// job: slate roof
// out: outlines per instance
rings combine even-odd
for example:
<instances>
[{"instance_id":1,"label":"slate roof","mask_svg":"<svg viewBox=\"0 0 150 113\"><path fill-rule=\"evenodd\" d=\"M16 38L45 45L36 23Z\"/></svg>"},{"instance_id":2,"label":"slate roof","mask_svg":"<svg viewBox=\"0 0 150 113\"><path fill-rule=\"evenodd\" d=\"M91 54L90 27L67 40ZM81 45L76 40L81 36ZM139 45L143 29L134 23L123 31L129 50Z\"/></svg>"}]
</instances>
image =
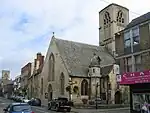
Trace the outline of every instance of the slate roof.
<instances>
[{"instance_id":1,"label":"slate roof","mask_svg":"<svg viewBox=\"0 0 150 113\"><path fill-rule=\"evenodd\" d=\"M113 69L113 65L109 65L101 68L101 73L103 76L107 76L112 70Z\"/></svg>"},{"instance_id":2,"label":"slate roof","mask_svg":"<svg viewBox=\"0 0 150 113\"><path fill-rule=\"evenodd\" d=\"M95 52L97 56L100 56L101 60L101 66L104 67L104 66L113 64L115 61L113 57L109 54L108 53L103 47L96 46L82 43L70 41L59 39L54 38L51 40L55 40L57 46L61 56L64 61L65 65L67 68L69 72L70 76L76 76L87 77L88 70L92 57L93 59L93 55Z\"/></svg>"},{"instance_id":3,"label":"slate roof","mask_svg":"<svg viewBox=\"0 0 150 113\"><path fill-rule=\"evenodd\" d=\"M150 12L147 13L138 17L134 19L127 25L125 29L128 29L132 27L147 21L150 20Z\"/></svg>"}]
</instances>

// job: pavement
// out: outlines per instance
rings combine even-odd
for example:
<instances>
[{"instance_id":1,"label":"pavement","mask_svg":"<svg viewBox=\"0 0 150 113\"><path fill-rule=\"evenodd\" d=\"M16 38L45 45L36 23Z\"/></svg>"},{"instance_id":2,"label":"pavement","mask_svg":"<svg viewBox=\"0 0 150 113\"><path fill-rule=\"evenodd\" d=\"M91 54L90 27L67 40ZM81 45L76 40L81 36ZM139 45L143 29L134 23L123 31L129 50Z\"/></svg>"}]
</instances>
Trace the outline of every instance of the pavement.
<instances>
[{"instance_id":1,"label":"pavement","mask_svg":"<svg viewBox=\"0 0 150 113\"><path fill-rule=\"evenodd\" d=\"M129 109L127 106L126 108L122 108L108 109L96 109L98 110L94 109L78 109L72 108L72 111L69 113L130 113L129 110ZM41 107L33 106L32 109L35 113L57 113L54 111L47 110L47 107ZM0 97L0 113L4 113L3 110L3 109L11 103L14 101L10 100ZM63 112L58 112L61 113ZM65 113L67 113L66 111Z\"/></svg>"}]
</instances>

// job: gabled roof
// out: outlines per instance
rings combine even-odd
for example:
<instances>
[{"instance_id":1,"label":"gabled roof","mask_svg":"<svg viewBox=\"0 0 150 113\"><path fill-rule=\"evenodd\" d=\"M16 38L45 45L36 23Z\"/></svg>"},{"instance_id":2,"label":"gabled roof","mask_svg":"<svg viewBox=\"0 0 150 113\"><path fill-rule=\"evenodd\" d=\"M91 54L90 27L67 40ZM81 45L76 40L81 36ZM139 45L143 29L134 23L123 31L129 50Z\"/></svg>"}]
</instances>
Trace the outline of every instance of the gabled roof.
<instances>
[{"instance_id":1,"label":"gabled roof","mask_svg":"<svg viewBox=\"0 0 150 113\"><path fill-rule=\"evenodd\" d=\"M96 55L100 57L102 61L101 60L101 65L102 67L113 64L115 61L113 57L102 47L82 43L70 41L54 38L51 39L55 41L61 56L67 68L70 75L72 76L76 76L87 77L88 70L92 57L93 59L93 54L96 53Z\"/></svg>"},{"instance_id":2,"label":"gabled roof","mask_svg":"<svg viewBox=\"0 0 150 113\"><path fill-rule=\"evenodd\" d=\"M127 25L125 29L128 29L142 23L147 21L150 20L150 12L147 13L138 17L134 19Z\"/></svg>"}]
</instances>

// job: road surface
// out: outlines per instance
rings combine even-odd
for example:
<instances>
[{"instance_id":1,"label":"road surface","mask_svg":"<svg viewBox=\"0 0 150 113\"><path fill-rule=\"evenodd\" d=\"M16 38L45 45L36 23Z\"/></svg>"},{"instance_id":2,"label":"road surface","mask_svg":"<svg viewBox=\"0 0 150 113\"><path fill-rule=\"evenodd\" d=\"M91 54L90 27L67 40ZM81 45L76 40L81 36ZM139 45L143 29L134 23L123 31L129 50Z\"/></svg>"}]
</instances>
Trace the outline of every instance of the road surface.
<instances>
[{"instance_id":1,"label":"road surface","mask_svg":"<svg viewBox=\"0 0 150 113\"><path fill-rule=\"evenodd\" d=\"M129 110L129 108L124 108L110 109L101 109L95 110L97 109L74 109L74 107L70 113L130 113ZM32 109L35 113L57 113L54 111L47 110L47 108L45 107L37 107L33 106ZM9 104L13 102L13 101L3 98L0 97L0 113L3 113L3 109ZM61 113L60 111L59 113ZM65 113L67 113L66 111Z\"/></svg>"}]
</instances>

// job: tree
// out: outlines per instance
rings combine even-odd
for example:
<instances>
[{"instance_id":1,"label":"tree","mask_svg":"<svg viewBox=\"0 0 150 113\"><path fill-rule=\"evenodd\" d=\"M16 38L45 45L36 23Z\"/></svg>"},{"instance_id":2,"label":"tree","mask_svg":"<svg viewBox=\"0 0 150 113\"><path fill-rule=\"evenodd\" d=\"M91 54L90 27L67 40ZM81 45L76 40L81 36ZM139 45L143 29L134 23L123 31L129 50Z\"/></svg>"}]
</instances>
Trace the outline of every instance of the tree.
<instances>
[{"instance_id":1,"label":"tree","mask_svg":"<svg viewBox=\"0 0 150 113\"><path fill-rule=\"evenodd\" d=\"M78 86L74 86L73 91L76 95L79 91L79 90Z\"/></svg>"}]
</instances>

